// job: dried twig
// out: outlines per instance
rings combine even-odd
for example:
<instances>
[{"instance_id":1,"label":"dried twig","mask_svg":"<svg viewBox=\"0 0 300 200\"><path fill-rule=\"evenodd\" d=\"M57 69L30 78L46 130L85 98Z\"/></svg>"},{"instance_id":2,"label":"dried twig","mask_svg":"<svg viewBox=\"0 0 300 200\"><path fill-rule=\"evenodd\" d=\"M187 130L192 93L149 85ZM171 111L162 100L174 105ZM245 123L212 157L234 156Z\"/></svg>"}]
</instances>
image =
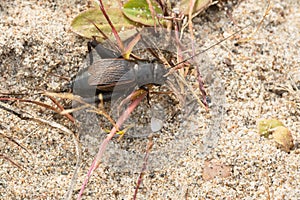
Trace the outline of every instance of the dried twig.
<instances>
[{"instance_id":1,"label":"dried twig","mask_svg":"<svg viewBox=\"0 0 300 200\"><path fill-rule=\"evenodd\" d=\"M1 136L8 139L8 140L12 142L18 146L22 149L26 151L27 153L31 155L31 153L23 146L13 138L8 136L3 133L2 132L1 130L0 135ZM1 105L0 107L2 107Z\"/></svg>"},{"instance_id":2,"label":"dried twig","mask_svg":"<svg viewBox=\"0 0 300 200\"><path fill-rule=\"evenodd\" d=\"M0 153L0 157L1 157L13 164L13 165L17 167L26 173L28 172L19 164L7 156L3 154Z\"/></svg>"}]
</instances>

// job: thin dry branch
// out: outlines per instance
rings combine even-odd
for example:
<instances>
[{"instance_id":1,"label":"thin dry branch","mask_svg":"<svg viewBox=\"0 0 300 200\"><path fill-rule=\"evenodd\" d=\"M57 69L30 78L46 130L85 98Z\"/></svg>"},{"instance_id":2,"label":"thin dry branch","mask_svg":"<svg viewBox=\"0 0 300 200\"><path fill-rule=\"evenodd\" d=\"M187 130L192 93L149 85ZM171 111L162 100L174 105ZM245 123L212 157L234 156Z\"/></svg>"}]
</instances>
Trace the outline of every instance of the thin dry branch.
<instances>
[{"instance_id":1,"label":"thin dry branch","mask_svg":"<svg viewBox=\"0 0 300 200\"><path fill-rule=\"evenodd\" d=\"M0 154L0 159L1 157L8 161L12 164L26 173L28 172L19 164L7 156L3 154Z\"/></svg>"}]
</instances>

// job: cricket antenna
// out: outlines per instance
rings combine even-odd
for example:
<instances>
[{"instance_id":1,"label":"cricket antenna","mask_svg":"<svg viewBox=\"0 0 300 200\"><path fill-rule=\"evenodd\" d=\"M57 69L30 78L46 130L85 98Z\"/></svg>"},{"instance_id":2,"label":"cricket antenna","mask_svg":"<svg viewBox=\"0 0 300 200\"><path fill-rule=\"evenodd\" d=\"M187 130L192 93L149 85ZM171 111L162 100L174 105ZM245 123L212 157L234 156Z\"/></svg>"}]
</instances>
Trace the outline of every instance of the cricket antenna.
<instances>
[{"instance_id":1,"label":"cricket antenna","mask_svg":"<svg viewBox=\"0 0 300 200\"><path fill-rule=\"evenodd\" d=\"M191 59L196 57L197 56L207 51L223 42L228 39L240 32L247 28L251 25L253 24L249 24L247 25L234 33L226 37L218 42L207 48L203 50L188 58L176 64L175 66L177 66Z\"/></svg>"}]
</instances>

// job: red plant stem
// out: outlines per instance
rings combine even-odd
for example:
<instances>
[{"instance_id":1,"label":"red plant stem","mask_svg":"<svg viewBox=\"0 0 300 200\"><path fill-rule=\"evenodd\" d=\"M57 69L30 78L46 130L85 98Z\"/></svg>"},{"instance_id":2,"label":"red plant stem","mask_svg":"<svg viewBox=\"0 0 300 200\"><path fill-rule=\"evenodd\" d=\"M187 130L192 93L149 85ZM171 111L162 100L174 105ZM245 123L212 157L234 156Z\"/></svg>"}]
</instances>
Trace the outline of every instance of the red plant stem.
<instances>
[{"instance_id":1,"label":"red plant stem","mask_svg":"<svg viewBox=\"0 0 300 200\"><path fill-rule=\"evenodd\" d=\"M77 200L80 200L84 191L85 188L89 180L89 179L93 173L98 167L99 165L104 152L109 142L113 137L115 134L117 130L114 126L108 135L101 144L99 148L98 152L89 170L86 178L84 182L81 187ZM124 112L120 117L116 123L116 124L118 128L128 119L130 115L133 111L139 104L146 95L148 93L145 93L133 101L130 105Z\"/></svg>"},{"instance_id":2,"label":"red plant stem","mask_svg":"<svg viewBox=\"0 0 300 200\"><path fill-rule=\"evenodd\" d=\"M143 166L138 179L136 188L134 193L133 200L136 200L137 198L137 196L138 190L142 182L145 171L147 169L147 165L149 157L150 150L151 150L153 146L153 142L151 137L150 140L147 146L146 154L145 154Z\"/></svg>"},{"instance_id":3,"label":"red plant stem","mask_svg":"<svg viewBox=\"0 0 300 200\"><path fill-rule=\"evenodd\" d=\"M154 21L154 29L156 33L156 13L150 0L146 0L149 7L149 9L151 13L152 18Z\"/></svg>"},{"instance_id":4,"label":"red plant stem","mask_svg":"<svg viewBox=\"0 0 300 200\"><path fill-rule=\"evenodd\" d=\"M58 113L60 112L59 110L50 105L46 104L45 103L33 100L24 99L16 98L2 97L1 96L0 101L16 101L30 103L38 105L44 107L48 109L50 109Z\"/></svg>"},{"instance_id":5,"label":"red plant stem","mask_svg":"<svg viewBox=\"0 0 300 200\"><path fill-rule=\"evenodd\" d=\"M57 109L50 105L46 104L45 103L33 100L24 99L16 98L2 97L1 96L0 101L17 101L29 103L35 104L42 107L53 110L54 112L59 113L64 110L63 106L61 106L59 102L57 100L50 96L48 96L56 105L60 110ZM65 116L73 123L75 122L74 118L69 114L65 114L64 116Z\"/></svg>"},{"instance_id":6,"label":"red plant stem","mask_svg":"<svg viewBox=\"0 0 300 200\"><path fill-rule=\"evenodd\" d=\"M188 16L189 16L188 18L189 30L191 38L192 51L192 55L195 55L195 51L194 42L195 41L193 32L193 28L192 17L193 11L196 1L197 0L190 0L189 5L189 11Z\"/></svg>"},{"instance_id":7,"label":"red plant stem","mask_svg":"<svg viewBox=\"0 0 300 200\"><path fill-rule=\"evenodd\" d=\"M99 6L101 10L101 11L109 24L111 28L115 38L118 44L119 48L120 48L122 53L123 53L124 49L124 46L120 37L112 22L111 21L104 8L102 0L99 0L99 4L100 4Z\"/></svg>"},{"instance_id":8,"label":"red plant stem","mask_svg":"<svg viewBox=\"0 0 300 200\"><path fill-rule=\"evenodd\" d=\"M56 104L57 107L62 111L64 111L65 110L63 106L53 97L52 96L48 96L48 99L49 97L51 101L55 104ZM71 114L68 113L63 115L68 118L72 123L75 123L75 120Z\"/></svg>"},{"instance_id":9,"label":"red plant stem","mask_svg":"<svg viewBox=\"0 0 300 200\"><path fill-rule=\"evenodd\" d=\"M183 59L182 56L182 52L180 46L179 30L178 23L176 20L173 21L174 23L175 39L176 39L177 45L176 44L177 48L177 63L181 63ZM180 64L175 68L178 69L179 69L183 68L183 64L184 63ZM181 72L183 76L185 75L183 71L181 71Z\"/></svg>"},{"instance_id":10,"label":"red plant stem","mask_svg":"<svg viewBox=\"0 0 300 200\"><path fill-rule=\"evenodd\" d=\"M191 38L192 52L192 56L191 58L195 63L194 59L195 54L196 56L195 49L195 45L194 47L195 40L193 32L193 28L192 17L194 6L196 2L196 0L190 0L189 5L188 22L189 26L189 30ZM206 98L207 95L204 87L204 83L201 72L200 71L198 66L196 71L197 73L197 79L199 87L199 89L202 95L202 102L205 106L207 110L208 108L208 104Z\"/></svg>"}]
</instances>

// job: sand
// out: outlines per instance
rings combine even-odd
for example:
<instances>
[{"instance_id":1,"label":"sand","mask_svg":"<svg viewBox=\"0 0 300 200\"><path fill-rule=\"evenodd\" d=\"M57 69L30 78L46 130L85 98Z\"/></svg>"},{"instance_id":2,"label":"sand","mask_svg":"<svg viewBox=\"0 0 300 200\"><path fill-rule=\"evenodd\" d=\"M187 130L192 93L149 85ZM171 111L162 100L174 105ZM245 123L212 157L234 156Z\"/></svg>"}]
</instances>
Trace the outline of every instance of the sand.
<instances>
[{"instance_id":1,"label":"sand","mask_svg":"<svg viewBox=\"0 0 300 200\"><path fill-rule=\"evenodd\" d=\"M213 67L215 82L219 87L213 90L212 99L220 98L224 111L222 116L211 115L210 123L200 124L198 129L191 134L187 148L179 154L175 163L171 162L160 169L146 172L137 199L300 199L300 153L299 149L300 133L300 64L300 3L296 1L285 1L275 0L271 1L271 9L258 30L258 25L267 10L267 2L263 1L245 0L235 7L230 15L223 10L210 9L194 19L198 45L203 49L251 23L250 27L228 40L206 52L206 59ZM18 97L50 103L52 102L38 92L45 91L60 92L69 90L69 83L84 63L87 52L86 41L69 30L71 21L80 11L85 10L87 5L72 0L51 2L47 1L21 1L17 0L0 2L0 90L1 94L13 93L24 94ZM0 199L64 199L74 173L76 161L76 146L72 134L44 124L22 119L0 108L1 121L0 125L1 143ZM131 172L115 171L106 164L99 167L91 178L83 196L84 199L132 199L139 174ZM263 118L277 118L292 132L294 146L289 153L277 147L274 141L260 136L257 129L257 121ZM67 127L76 133L77 129L67 120L48 110L25 102L3 102L14 110L21 110L46 120L56 122ZM203 176L205 161L212 159L217 160L224 166L230 168L229 176L206 180ZM82 143L83 148L81 163L72 198L76 198L93 158ZM22 170L3 158L3 154L20 165ZM4 135L12 138L27 150L19 147ZM165 130L173 131L171 123L167 124ZM214 145L209 149L204 149L207 144ZM213 136L210 141L205 141L209 136ZM216 129L210 129L213 123ZM155 157L157 162L161 157Z\"/></svg>"}]
</instances>

